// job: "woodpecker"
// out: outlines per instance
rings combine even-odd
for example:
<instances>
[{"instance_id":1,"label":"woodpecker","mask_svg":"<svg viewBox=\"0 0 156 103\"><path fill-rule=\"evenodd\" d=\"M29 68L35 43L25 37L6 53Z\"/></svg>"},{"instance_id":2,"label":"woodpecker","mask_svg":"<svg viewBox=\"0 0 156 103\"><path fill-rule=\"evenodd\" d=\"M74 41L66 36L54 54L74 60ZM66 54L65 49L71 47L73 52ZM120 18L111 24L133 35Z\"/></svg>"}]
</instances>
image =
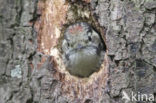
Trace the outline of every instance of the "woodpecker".
<instances>
[{"instance_id":1,"label":"woodpecker","mask_svg":"<svg viewBox=\"0 0 156 103\"><path fill-rule=\"evenodd\" d=\"M103 60L105 52L104 47L102 40L99 35L88 23L84 22L78 22L67 27L64 33L64 37L62 43L62 50L63 52L62 57L67 70L72 75L74 75L80 77L88 77L93 73L98 71Z\"/></svg>"}]
</instances>

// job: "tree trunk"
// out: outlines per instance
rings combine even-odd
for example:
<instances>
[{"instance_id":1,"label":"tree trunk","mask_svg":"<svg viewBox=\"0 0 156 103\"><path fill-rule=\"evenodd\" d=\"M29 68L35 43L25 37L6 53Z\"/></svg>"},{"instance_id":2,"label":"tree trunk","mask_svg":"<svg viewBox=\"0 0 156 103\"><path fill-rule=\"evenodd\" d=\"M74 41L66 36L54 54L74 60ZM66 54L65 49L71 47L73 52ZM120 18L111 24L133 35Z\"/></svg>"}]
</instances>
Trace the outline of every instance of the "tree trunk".
<instances>
[{"instance_id":1,"label":"tree trunk","mask_svg":"<svg viewBox=\"0 0 156 103\"><path fill-rule=\"evenodd\" d=\"M156 100L156 1L152 0L76 0L39 0L0 0L0 79L0 103L135 103L139 101L143 102L141 96L147 94L147 98L144 98L145 103L152 101ZM90 77L84 79L71 75L62 64L59 49L61 49L60 44L62 40L65 26L81 20L90 23L100 34L106 46L106 52L104 57L104 61L100 69L97 73L93 73ZM126 93L128 95L130 100L124 98ZM138 95L134 97L135 93ZM77 12L75 15L74 10Z\"/></svg>"}]
</instances>

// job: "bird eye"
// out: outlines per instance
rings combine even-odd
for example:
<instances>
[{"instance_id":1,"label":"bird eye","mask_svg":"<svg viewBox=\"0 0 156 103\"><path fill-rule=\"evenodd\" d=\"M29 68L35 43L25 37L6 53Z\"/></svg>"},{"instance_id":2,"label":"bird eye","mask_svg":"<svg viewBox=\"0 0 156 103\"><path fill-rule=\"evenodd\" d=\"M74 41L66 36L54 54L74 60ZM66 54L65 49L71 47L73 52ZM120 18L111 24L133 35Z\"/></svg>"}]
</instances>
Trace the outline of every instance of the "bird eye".
<instances>
[{"instance_id":1,"label":"bird eye","mask_svg":"<svg viewBox=\"0 0 156 103\"><path fill-rule=\"evenodd\" d=\"M99 49L101 46L100 42L98 45Z\"/></svg>"},{"instance_id":2,"label":"bird eye","mask_svg":"<svg viewBox=\"0 0 156 103\"><path fill-rule=\"evenodd\" d=\"M69 47L69 43L67 43L68 48Z\"/></svg>"},{"instance_id":3,"label":"bird eye","mask_svg":"<svg viewBox=\"0 0 156 103\"><path fill-rule=\"evenodd\" d=\"M88 39L90 41L93 39L89 36Z\"/></svg>"}]
</instances>

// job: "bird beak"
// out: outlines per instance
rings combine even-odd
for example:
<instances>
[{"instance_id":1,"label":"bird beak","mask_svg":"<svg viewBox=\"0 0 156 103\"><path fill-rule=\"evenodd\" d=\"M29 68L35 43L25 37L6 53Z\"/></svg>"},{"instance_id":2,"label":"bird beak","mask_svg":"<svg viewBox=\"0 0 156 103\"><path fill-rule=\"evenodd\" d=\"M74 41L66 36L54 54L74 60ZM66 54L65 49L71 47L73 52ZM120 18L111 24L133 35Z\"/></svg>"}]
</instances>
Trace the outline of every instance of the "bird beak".
<instances>
[{"instance_id":1,"label":"bird beak","mask_svg":"<svg viewBox=\"0 0 156 103\"><path fill-rule=\"evenodd\" d=\"M78 44L77 47L77 49L81 49L83 47L82 44Z\"/></svg>"}]
</instances>

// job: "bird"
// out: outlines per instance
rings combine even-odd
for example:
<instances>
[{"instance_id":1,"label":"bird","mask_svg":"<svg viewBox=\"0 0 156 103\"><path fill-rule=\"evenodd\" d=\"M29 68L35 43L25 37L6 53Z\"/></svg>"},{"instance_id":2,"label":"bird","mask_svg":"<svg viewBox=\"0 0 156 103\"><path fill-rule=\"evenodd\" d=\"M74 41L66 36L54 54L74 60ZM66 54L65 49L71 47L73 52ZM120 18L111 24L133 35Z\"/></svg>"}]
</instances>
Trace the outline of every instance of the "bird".
<instances>
[{"instance_id":1,"label":"bird","mask_svg":"<svg viewBox=\"0 0 156 103\"><path fill-rule=\"evenodd\" d=\"M103 42L99 34L95 31L91 25L86 22L79 22L72 24L67 27L64 33L64 37L62 43L62 52L63 50L62 56L64 63L68 72L72 75L83 78L86 77L88 77L93 73L98 71L103 60L105 52Z\"/></svg>"}]
</instances>

